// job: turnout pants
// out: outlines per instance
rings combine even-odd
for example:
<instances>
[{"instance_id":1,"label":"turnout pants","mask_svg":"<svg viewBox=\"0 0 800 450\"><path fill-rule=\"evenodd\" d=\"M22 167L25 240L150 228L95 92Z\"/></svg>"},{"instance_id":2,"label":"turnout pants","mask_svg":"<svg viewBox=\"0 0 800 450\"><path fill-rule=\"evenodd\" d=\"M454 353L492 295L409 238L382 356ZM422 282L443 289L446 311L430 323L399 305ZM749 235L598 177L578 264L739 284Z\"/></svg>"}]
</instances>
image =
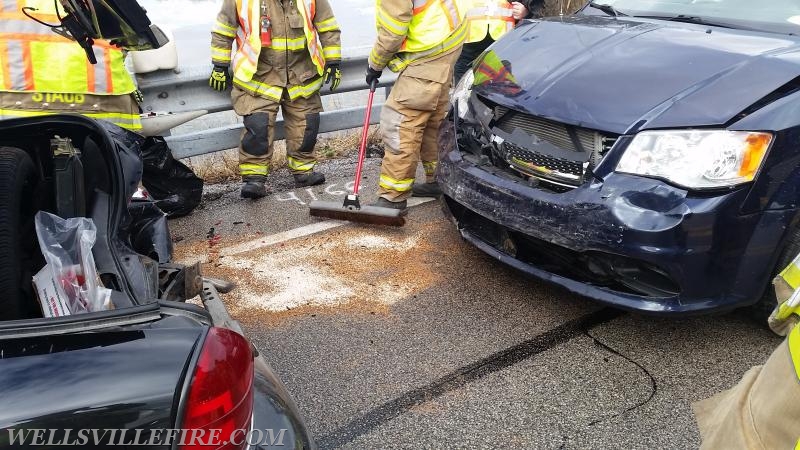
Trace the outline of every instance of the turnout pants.
<instances>
[{"instance_id":1,"label":"turnout pants","mask_svg":"<svg viewBox=\"0 0 800 450\"><path fill-rule=\"evenodd\" d=\"M434 182L434 174L438 158L438 147L437 142L439 127L448 109L449 89L451 85L454 63L460 52L457 50L437 57L414 63L401 72L381 112L380 126L382 134L385 152L381 167L378 195L391 201L402 201L410 196L418 163L422 162L425 172L426 182Z\"/></svg>"},{"instance_id":2,"label":"turnout pants","mask_svg":"<svg viewBox=\"0 0 800 450\"><path fill-rule=\"evenodd\" d=\"M702 449L744 449L753 450L794 449L800 442L800 380L791 357L787 340L783 341L763 366L756 366L745 373L741 381L731 389L718 394L708 399L695 403L693 407L702 438Z\"/></svg>"},{"instance_id":3,"label":"turnout pants","mask_svg":"<svg viewBox=\"0 0 800 450\"><path fill-rule=\"evenodd\" d=\"M321 98L318 92L307 98L301 97L291 100L287 97L286 89L280 102L249 94L234 85L232 94L233 108L238 115L243 116L244 129L239 150L239 170L242 177L257 175L266 176L269 172L274 145L276 115L281 108L284 119L288 167L293 174L307 173L312 170L317 161L313 153L316 144L319 127L319 114L322 110Z\"/></svg>"}]
</instances>

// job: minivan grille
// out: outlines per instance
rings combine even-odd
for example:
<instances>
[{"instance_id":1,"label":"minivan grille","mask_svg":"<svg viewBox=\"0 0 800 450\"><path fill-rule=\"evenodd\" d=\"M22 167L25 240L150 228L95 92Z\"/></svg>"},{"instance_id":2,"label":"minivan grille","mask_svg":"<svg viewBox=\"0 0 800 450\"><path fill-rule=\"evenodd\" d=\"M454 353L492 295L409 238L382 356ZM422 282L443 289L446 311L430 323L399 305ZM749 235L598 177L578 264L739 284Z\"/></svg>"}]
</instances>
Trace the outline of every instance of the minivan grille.
<instances>
[{"instance_id":1,"label":"minivan grille","mask_svg":"<svg viewBox=\"0 0 800 450\"><path fill-rule=\"evenodd\" d=\"M498 106L496 112L497 121L496 126L504 132L511 133L517 128L534 135L562 149L579 152L584 151L590 152L603 150L598 147L600 134L586 128L572 127L576 137L582 148L577 148L568 131L567 125L562 123L522 113ZM504 111L500 111L501 107Z\"/></svg>"},{"instance_id":2,"label":"minivan grille","mask_svg":"<svg viewBox=\"0 0 800 450\"><path fill-rule=\"evenodd\" d=\"M502 160L509 165L505 166L525 175L551 181L563 187L571 188L582 184L587 168L591 170L599 163L603 155L616 143L616 137L602 134L594 130L575 126L539 117L514 110L489 102L494 111L494 127L506 133L512 134L516 128L537 137L561 150L562 156L544 154L531 149L512 144L507 141L502 144L501 155Z\"/></svg>"}]
</instances>

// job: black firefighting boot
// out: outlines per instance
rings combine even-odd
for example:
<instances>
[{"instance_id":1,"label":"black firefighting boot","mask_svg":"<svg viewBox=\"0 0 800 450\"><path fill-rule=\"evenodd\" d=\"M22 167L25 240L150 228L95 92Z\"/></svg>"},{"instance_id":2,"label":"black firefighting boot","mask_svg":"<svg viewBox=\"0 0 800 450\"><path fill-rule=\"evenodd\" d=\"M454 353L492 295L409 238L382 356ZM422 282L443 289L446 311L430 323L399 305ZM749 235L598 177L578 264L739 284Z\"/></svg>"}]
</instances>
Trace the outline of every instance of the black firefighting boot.
<instances>
[{"instance_id":1,"label":"black firefighting boot","mask_svg":"<svg viewBox=\"0 0 800 450\"><path fill-rule=\"evenodd\" d=\"M242 178L243 184L241 188L240 197L245 198L256 199L261 198L267 195L267 190L265 185L266 177L261 175L250 175Z\"/></svg>"},{"instance_id":2,"label":"black firefighting boot","mask_svg":"<svg viewBox=\"0 0 800 450\"><path fill-rule=\"evenodd\" d=\"M296 174L293 175L296 188L304 187L313 186L321 184L325 182L325 178L324 174L317 172L310 171L306 173Z\"/></svg>"},{"instance_id":3,"label":"black firefighting boot","mask_svg":"<svg viewBox=\"0 0 800 450\"><path fill-rule=\"evenodd\" d=\"M403 200L396 202L391 201L386 199L382 197L378 197L377 201L373 202L370 206L395 209L403 210L407 209L407 201Z\"/></svg>"},{"instance_id":4,"label":"black firefighting boot","mask_svg":"<svg viewBox=\"0 0 800 450\"><path fill-rule=\"evenodd\" d=\"M428 183L415 183L412 187L412 196L419 197L438 197L442 195L442 192L437 182L436 181Z\"/></svg>"}]
</instances>

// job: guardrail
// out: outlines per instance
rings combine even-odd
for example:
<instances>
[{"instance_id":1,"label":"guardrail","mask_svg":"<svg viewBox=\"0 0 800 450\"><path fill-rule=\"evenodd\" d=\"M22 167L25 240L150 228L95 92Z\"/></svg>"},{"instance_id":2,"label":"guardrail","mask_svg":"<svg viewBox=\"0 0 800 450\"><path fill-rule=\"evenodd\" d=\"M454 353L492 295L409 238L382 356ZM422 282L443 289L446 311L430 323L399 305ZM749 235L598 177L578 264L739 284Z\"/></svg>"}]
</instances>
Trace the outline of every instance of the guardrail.
<instances>
[{"instance_id":1,"label":"guardrail","mask_svg":"<svg viewBox=\"0 0 800 450\"><path fill-rule=\"evenodd\" d=\"M141 105L145 113L158 112L182 113L203 110L212 113L231 110L230 88L225 92L214 91L208 85L208 79L211 72L211 66L185 66L169 71L160 71L137 75L139 87L146 101ZM176 158L186 158L238 147L243 127L241 123L179 135L169 135L166 139ZM335 92L330 92L327 85L319 92L323 95L336 94L366 90L365 75L367 64L367 57L343 59L341 67L342 73L341 83ZM323 112L320 121L320 133L361 127L366 107L356 107ZM391 88L397 75L386 69L380 80L379 87ZM378 123L382 103L372 105L371 123ZM276 125L275 139L279 140L285 138L283 123L280 119Z\"/></svg>"}]
</instances>

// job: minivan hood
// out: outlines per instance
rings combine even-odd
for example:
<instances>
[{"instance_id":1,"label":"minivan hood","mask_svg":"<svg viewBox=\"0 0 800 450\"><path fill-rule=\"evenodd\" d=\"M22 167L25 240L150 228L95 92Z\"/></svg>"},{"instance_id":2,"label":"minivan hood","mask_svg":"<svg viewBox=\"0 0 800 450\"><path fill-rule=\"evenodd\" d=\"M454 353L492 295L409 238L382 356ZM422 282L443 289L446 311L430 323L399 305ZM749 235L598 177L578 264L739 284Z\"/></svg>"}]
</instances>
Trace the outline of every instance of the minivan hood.
<instances>
[{"instance_id":1,"label":"minivan hood","mask_svg":"<svg viewBox=\"0 0 800 450\"><path fill-rule=\"evenodd\" d=\"M492 46L484 55L501 62L511 73L518 89L478 80L477 71L475 92L499 104L570 124L621 134L647 128L725 125L762 98L800 75L800 40L793 36L729 29L655 20L588 16L575 16L524 22Z\"/></svg>"}]
</instances>

